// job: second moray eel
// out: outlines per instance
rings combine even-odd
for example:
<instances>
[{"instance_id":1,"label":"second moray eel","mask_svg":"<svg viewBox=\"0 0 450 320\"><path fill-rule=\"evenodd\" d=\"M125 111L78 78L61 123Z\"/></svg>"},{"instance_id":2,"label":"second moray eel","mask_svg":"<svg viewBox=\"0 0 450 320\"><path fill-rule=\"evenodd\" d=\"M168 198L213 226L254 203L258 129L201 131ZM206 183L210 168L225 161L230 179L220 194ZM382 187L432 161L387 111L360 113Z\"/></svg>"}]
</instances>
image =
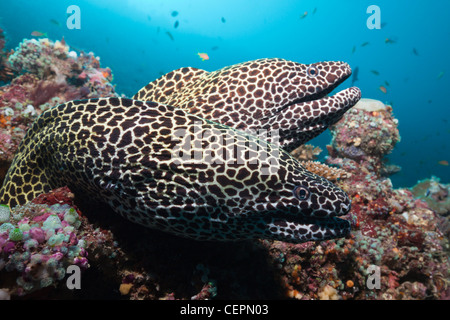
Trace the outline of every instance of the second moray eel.
<instances>
[{"instance_id":1,"label":"second moray eel","mask_svg":"<svg viewBox=\"0 0 450 320\"><path fill-rule=\"evenodd\" d=\"M350 66L344 62L321 62L310 64L303 64L276 58L250 61L226 67L213 72L189 67L181 68L171 72L148 84L135 95L134 99L164 103L184 109L190 113L238 129L257 134L272 143L278 143L283 149L290 151L315 137L342 118L344 113L360 100L361 92L356 86L341 91L330 97L326 96L350 76L352 72Z\"/></svg>"}]
</instances>

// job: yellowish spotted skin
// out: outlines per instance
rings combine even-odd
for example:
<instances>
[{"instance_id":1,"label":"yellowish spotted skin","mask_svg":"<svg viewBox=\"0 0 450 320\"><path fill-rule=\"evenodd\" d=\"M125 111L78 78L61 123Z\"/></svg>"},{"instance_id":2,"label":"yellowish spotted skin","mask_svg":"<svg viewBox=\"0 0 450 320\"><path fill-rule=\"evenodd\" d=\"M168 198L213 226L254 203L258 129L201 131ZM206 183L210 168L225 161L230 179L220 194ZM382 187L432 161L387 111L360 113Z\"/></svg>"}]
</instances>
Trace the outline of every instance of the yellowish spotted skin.
<instances>
[{"instance_id":1,"label":"yellowish spotted skin","mask_svg":"<svg viewBox=\"0 0 450 320\"><path fill-rule=\"evenodd\" d=\"M177 69L148 84L139 91L132 99L158 102L182 108L192 114L238 129L260 136L269 142L278 144L287 151L291 151L320 134L330 126L340 120L344 113L359 101L361 94L360 90L354 87L343 90L330 97L325 96L349 77L352 71L346 62L321 62L310 64L302 64L282 59L274 58L254 60L230 66L211 72L189 67Z\"/></svg>"},{"instance_id":2,"label":"yellowish spotted skin","mask_svg":"<svg viewBox=\"0 0 450 320\"><path fill-rule=\"evenodd\" d=\"M160 103L117 98L102 98L67 102L44 112L31 127L21 143L0 191L0 203L12 206L21 205L41 194L59 187L68 186L77 198L104 203L130 221L185 237L200 240L235 240L263 238L294 242L329 239L346 236L350 229L349 223L336 217L346 214L350 208L350 200L344 192L328 181L306 170L285 151L249 134L189 113L182 109ZM179 158L183 150L190 154L201 154L200 160L191 157ZM232 142L223 146L217 142L228 140Z\"/></svg>"}]
</instances>

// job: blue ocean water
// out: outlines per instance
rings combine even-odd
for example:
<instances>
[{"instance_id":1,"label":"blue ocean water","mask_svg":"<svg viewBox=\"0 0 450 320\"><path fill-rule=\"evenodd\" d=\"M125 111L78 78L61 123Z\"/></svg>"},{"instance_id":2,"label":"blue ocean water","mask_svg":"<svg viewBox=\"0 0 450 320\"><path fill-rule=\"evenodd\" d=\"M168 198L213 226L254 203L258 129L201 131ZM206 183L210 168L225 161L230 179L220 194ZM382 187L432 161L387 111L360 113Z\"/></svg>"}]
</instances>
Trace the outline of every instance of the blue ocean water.
<instances>
[{"instance_id":1,"label":"blue ocean water","mask_svg":"<svg viewBox=\"0 0 450 320\"><path fill-rule=\"evenodd\" d=\"M438 163L443 160L450 161L449 142L450 135L448 90L450 83L450 27L448 20L450 2L439 0L423 1L416 0L378 1L350 0L343 1L321 0L196 0L190 1L172 0L0 0L0 27L6 30L8 48L14 48L34 31L46 32L52 41L64 37L69 46L93 52L101 58L102 66L113 69L115 90L130 97L146 84L163 74L184 66L190 66L211 71L240 62L267 57L277 57L304 63L332 60L346 61L355 69L359 70L355 85L361 88L363 97L380 100L393 106L394 114L399 121L399 128L402 139L389 157L390 162L402 166L402 171L391 177L395 187L410 187L418 181L436 175L445 183L450 183L450 167ZM78 5L81 11L81 28L69 30L66 26L67 8L71 5ZM382 29L367 28L367 9L371 4L380 7ZM323 148L331 140L328 131L310 142ZM211 59L203 61L197 56L199 52L207 53ZM352 79L348 79L338 90L351 86ZM380 86L386 87L387 93L381 91Z\"/></svg>"}]
</instances>

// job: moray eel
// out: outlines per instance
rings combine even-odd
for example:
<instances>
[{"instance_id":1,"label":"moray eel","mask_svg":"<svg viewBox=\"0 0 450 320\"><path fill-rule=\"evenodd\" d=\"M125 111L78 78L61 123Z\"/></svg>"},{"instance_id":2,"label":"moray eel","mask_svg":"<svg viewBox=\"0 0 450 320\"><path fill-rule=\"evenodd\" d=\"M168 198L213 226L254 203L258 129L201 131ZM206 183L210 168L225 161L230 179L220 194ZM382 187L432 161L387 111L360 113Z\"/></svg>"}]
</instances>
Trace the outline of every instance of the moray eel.
<instances>
[{"instance_id":1,"label":"moray eel","mask_svg":"<svg viewBox=\"0 0 450 320\"><path fill-rule=\"evenodd\" d=\"M277 143L287 151L291 151L302 144L317 136L340 119L346 111L358 102L361 97L360 89L354 87L341 91L330 97L326 96L352 74L350 66L343 62L322 62L310 64L301 64L281 59L260 59L230 66L213 72L187 67L175 70L150 83L140 90L133 99L159 102L182 108L193 114L242 130L257 134L272 143Z\"/></svg>"},{"instance_id":2,"label":"moray eel","mask_svg":"<svg viewBox=\"0 0 450 320\"><path fill-rule=\"evenodd\" d=\"M34 122L21 143L0 192L0 202L12 207L23 204L40 194L67 185L78 198L105 203L118 213L135 223L197 240L235 240L263 238L294 242L329 239L346 236L350 230L350 222L336 217L349 213L350 201L346 193L325 179L307 171L285 151L247 133L189 114L185 110L158 103L119 98L95 99L71 101L46 111Z\"/></svg>"}]
</instances>

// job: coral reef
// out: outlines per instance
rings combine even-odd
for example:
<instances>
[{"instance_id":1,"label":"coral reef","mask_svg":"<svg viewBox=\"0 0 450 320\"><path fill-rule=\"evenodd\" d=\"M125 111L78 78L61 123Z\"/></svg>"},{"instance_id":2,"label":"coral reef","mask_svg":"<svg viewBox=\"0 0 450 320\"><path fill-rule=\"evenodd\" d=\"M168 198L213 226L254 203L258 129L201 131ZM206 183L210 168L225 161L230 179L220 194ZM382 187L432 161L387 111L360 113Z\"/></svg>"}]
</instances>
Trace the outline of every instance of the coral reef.
<instances>
[{"instance_id":1,"label":"coral reef","mask_svg":"<svg viewBox=\"0 0 450 320\"><path fill-rule=\"evenodd\" d=\"M307 170L334 182L340 179L347 178L350 174L343 170L338 168L331 167L325 164L321 163L317 161L303 161L302 164Z\"/></svg>"},{"instance_id":2,"label":"coral reef","mask_svg":"<svg viewBox=\"0 0 450 320\"><path fill-rule=\"evenodd\" d=\"M14 52L8 56L4 55L3 66L18 76L0 88L0 184L3 179L6 171L19 144L30 124L44 111L54 106L71 100L78 99L118 96L112 84L112 71L108 68L101 68L99 60L92 52L87 54L70 51L69 47L64 40L54 42L47 39L31 40L23 41Z\"/></svg>"},{"instance_id":3,"label":"coral reef","mask_svg":"<svg viewBox=\"0 0 450 320\"><path fill-rule=\"evenodd\" d=\"M101 68L99 58L94 56L92 52L86 54L82 52L78 54L74 51L70 51L69 46L64 41L57 41L53 42L48 39L30 40L24 40L15 51L8 59L8 63L17 73L24 74L33 74L41 81L36 85L32 87L36 90L31 93L32 97L31 102L35 102L34 107L37 108L48 101L53 97L59 97L62 103L70 100L82 98L92 98L116 96L113 85L111 85L112 75L110 68ZM42 95L37 98L36 95Z\"/></svg>"},{"instance_id":4,"label":"coral reef","mask_svg":"<svg viewBox=\"0 0 450 320\"><path fill-rule=\"evenodd\" d=\"M322 152L321 148L308 144L304 144L299 147L291 152L291 155L295 158L300 161L305 161L316 160L318 155Z\"/></svg>"},{"instance_id":5,"label":"coral reef","mask_svg":"<svg viewBox=\"0 0 450 320\"><path fill-rule=\"evenodd\" d=\"M6 287L10 296L22 296L52 285L65 278L67 266L75 265L85 269L88 265L85 251L86 241L84 236L77 234L81 221L76 209L67 204L57 204L49 205L43 204L29 203L22 207L17 207L10 211L7 206L2 206L2 214L0 230L0 287Z\"/></svg>"},{"instance_id":6,"label":"coral reef","mask_svg":"<svg viewBox=\"0 0 450 320\"><path fill-rule=\"evenodd\" d=\"M440 179L434 176L430 178L432 179L427 179L420 181L414 186L411 189L411 191L416 198L423 200L427 203L430 208L440 215L445 216L450 216L450 184L444 184L440 183Z\"/></svg>"},{"instance_id":7,"label":"coral reef","mask_svg":"<svg viewBox=\"0 0 450 320\"><path fill-rule=\"evenodd\" d=\"M304 145L292 153L308 169L336 182L352 199L352 210L346 218L352 225L352 234L346 238L326 241L297 244L266 240L234 242L200 242L180 238L134 224L86 199L78 198L66 187L41 195L28 204L14 208L0 206L0 299L160 299L164 300L185 299L450 299L449 270L448 214L449 188L434 177L420 182L411 189L394 189L388 176L399 170L397 166L387 163L385 157L400 139L392 108L374 100L363 99L331 128L332 138L325 164L315 161L321 150L311 145ZM111 69L100 67L99 59L93 55L71 51L64 41L25 40L12 54L3 56L3 61L19 75L0 89L0 180L28 127L43 110L72 99L118 95L113 91ZM73 264L81 269L81 290L67 288L68 268ZM371 288L368 284L372 269L379 270L379 287Z\"/></svg>"},{"instance_id":8,"label":"coral reef","mask_svg":"<svg viewBox=\"0 0 450 320\"><path fill-rule=\"evenodd\" d=\"M378 175L382 170L385 175L399 171L399 167L393 166L386 168L383 157L390 153L400 138L399 132L397 128L399 121L392 116L392 108L378 101L370 99L361 99L355 106L344 115L344 121L340 121L330 128L333 135L331 145L327 147L329 153L332 158L338 158L357 163Z\"/></svg>"},{"instance_id":9,"label":"coral reef","mask_svg":"<svg viewBox=\"0 0 450 320\"><path fill-rule=\"evenodd\" d=\"M0 85L9 81L14 77L14 72L8 66L6 62L8 57L8 55L4 50L6 42L4 32L0 27Z\"/></svg>"},{"instance_id":10,"label":"coral reef","mask_svg":"<svg viewBox=\"0 0 450 320\"><path fill-rule=\"evenodd\" d=\"M410 189L415 198L419 199L426 202L429 208L436 212L440 217L440 228L446 237L450 239L450 184L444 184L440 183L440 179L434 176L430 178L432 179L427 179L420 181L414 186Z\"/></svg>"}]
</instances>

